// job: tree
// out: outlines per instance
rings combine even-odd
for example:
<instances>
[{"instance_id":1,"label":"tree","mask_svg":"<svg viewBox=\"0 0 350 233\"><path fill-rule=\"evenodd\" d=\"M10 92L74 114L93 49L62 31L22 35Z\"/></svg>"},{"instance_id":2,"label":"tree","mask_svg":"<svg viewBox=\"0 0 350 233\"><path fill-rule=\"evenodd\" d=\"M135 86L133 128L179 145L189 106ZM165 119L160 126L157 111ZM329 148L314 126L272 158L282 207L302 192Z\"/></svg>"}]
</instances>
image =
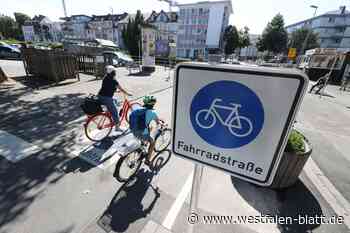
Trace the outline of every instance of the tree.
<instances>
[{"instance_id":1,"label":"tree","mask_svg":"<svg viewBox=\"0 0 350 233\"><path fill-rule=\"evenodd\" d=\"M307 36L308 33L309 35L309 37L307 41L305 49L307 50L319 47L320 45L318 41L319 40L318 33L313 32L312 30L304 27L299 29L291 33L289 41L288 47L297 49L297 53L303 52L302 49L303 44Z\"/></svg>"},{"instance_id":2,"label":"tree","mask_svg":"<svg viewBox=\"0 0 350 233\"><path fill-rule=\"evenodd\" d=\"M237 28L234 26L231 25L227 26L224 32L223 38L224 44L225 42L224 51L225 55L233 54L236 48L237 48L240 46L240 42L239 35Z\"/></svg>"},{"instance_id":3,"label":"tree","mask_svg":"<svg viewBox=\"0 0 350 233\"><path fill-rule=\"evenodd\" d=\"M16 28L17 30L17 25L14 19L8 16L2 15L0 15L0 35L1 33L3 37L8 38L15 38L17 37L17 33Z\"/></svg>"},{"instance_id":4,"label":"tree","mask_svg":"<svg viewBox=\"0 0 350 233\"><path fill-rule=\"evenodd\" d=\"M27 15L23 13L17 12L15 12L14 15L16 22L17 23L19 28L22 28L23 24L24 26L25 21L32 19Z\"/></svg>"},{"instance_id":5,"label":"tree","mask_svg":"<svg viewBox=\"0 0 350 233\"><path fill-rule=\"evenodd\" d=\"M14 13L14 14L17 25L17 28L15 29L17 37L17 39L23 40L24 39L23 34L22 26L24 25L25 21L32 19L27 15L23 13L17 12Z\"/></svg>"},{"instance_id":6,"label":"tree","mask_svg":"<svg viewBox=\"0 0 350 233\"><path fill-rule=\"evenodd\" d=\"M244 28L239 31L239 37L240 39L239 48L244 48L249 46L250 45L249 30L250 30L246 25Z\"/></svg>"},{"instance_id":7,"label":"tree","mask_svg":"<svg viewBox=\"0 0 350 233\"><path fill-rule=\"evenodd\" d=\"M138 56L140 48L139 49L141 38L141 28L144 23L144 19L142 14L140 10L138 10L134 18L134 19L129 18L127 25L122 31L122 35L124 43L129 52L132 56Z\"/></svg>"},{"instance_id":8,"label":"tree","mask_svg":"<svg viewBox=\"0 0 350 233\"><path fill-rule=\"evenodd\" d=\"M269 22L263 32L261 37L258 42L258 47L260 51L264 51L267 50L270 52L276 53L280 53L286 50L287 46L288 35L284 27L284 20L282 15L281 14L277 14L272 20L273 21Z\"/></svg>"}]
</instances>

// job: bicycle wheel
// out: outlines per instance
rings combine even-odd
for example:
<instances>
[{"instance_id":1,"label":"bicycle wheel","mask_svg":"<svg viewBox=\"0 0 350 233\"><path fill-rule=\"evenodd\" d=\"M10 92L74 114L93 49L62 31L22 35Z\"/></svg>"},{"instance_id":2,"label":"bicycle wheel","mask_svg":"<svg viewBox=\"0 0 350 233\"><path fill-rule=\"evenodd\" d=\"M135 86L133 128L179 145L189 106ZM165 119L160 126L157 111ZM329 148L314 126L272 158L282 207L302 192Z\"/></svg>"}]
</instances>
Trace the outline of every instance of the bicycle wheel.
<instances>
[{"instance_id":1,"label":"bicycle wheel","mask_svg":"<svg viewBox=\"0 0 350 233\"><path fill-rule=\"evenodd\" d=\"M237 117L233 117L229 124L230 125L228 128L231 133L232 134L237 137L245 137L249 135L252 132L253 128L251 121L246 117L242 116L235 116ZM239 120L240 122L241 128L235 127L235 126L234 122Z\"/></svg>"},{"instance_id":2,"label":"bicycle wheel","mask_svg":"<svg viewBox=\"0 0 350 233\"><path fill-rule=\"evenodd\" d=\"M126 182L136 174L140 167L142 162L142 159L140 158L141 154L142 153L138 150L132 152L126 156L120 158L117 163L115 169L113 176L120 182Z\"/></svg>"},{"instance_id":3,"label":"bicycle wheel","mask_svg":"<svg viewBox=\"0 0 350 233\"><path fill-rule=\"evenodd\" d=\"M211 112L207 109L202 109L196 113L196 118L195 116L196 122L201 128L206 129L212 128L216 123L216 119L215 114Z\"/></svg>"},{"instance_id":4,"label":"bicycle wheel","mask_svg":"<svg viewBox=\"0 0 350 233\"><path fill-rule=\"evenodd\" d=\"M163 130L155 137L155 144L154 151L156 152L160 152L164 150L170 145L171 141L171 129L167 128Z\"/></svg>"},{"instance_id":5,"label":"bicycle wheel","mask_svg":"<svg viewBox=\"0 0 350 233\"><path fill-rule=\"evenodd\" d=\"M90 118L85 126L85 133L86 137L92 141L97 142L101 141L107 137L110 133L112 129L113 125L113 122L111 118L105 114L104 113L100 113Z\"/></svg>"}]
</instances>

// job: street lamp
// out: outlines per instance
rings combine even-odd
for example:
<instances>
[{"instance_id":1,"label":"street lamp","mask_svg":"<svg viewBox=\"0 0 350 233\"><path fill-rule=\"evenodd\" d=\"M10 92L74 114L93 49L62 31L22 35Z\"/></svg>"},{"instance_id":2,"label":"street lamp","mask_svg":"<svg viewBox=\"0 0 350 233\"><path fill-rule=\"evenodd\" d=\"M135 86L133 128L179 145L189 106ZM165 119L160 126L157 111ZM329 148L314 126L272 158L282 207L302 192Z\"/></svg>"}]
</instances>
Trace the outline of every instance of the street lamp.
<instances>
[{"instance_id":1,"label":"street lamp","mask_svg":"<svg viewBox=\"0 0 350 233\"><path fill-rule=\"evenodd\" d=\"M309 29L310 29L307 34L302 46L301 53L303 54L305 53L306 45L307 47L307 42L311 34L312 30L312 19L310 22L311 25ZM318 6L314 5L310 5L310 7L315 9L314 11L313 18L315 17L317 12Z\"/></svg>"}]
</instances>

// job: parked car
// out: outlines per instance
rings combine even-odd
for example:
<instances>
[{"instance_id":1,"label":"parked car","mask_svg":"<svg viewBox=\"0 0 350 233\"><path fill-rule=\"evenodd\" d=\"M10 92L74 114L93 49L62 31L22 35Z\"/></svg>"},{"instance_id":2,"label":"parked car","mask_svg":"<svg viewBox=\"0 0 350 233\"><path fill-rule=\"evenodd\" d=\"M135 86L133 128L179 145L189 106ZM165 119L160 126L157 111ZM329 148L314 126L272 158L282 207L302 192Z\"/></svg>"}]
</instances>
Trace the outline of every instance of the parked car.
<instances>
[{"instance_id":1,"label":"parked car","mask_svg":"<svg viewBox=\"0 0 350 233\"><path fill-rule=\"evenodd\" d=\"M105 58L109 57L108 58L108 60L111 59L111 63L112 65L117 67L118 66L127 66L131 64L135 63L133 59L128 55L122 52L118 51L108 51L103 53Z\"/></svg>"},{"instance_id":2,"label":"parked car","mask_svg":"<svg viewBox=\"0 0 350 233\"><path fill-rule=\"evenodd\" d=\"M0 45L0 58L17 58L17 59L21 57L21 53L19 49L11 47L12 46L6 45Z\"/></svg>"}]
</instances>

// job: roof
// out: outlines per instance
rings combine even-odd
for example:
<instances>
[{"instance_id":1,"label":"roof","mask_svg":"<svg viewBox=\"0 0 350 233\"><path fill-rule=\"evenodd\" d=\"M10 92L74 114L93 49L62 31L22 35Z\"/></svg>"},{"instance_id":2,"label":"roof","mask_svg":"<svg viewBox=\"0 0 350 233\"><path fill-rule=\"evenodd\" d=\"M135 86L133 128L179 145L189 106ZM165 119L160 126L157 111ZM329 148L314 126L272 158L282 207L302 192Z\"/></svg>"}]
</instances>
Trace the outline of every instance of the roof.
<instances>
[{"instance_id":1,"label":"roof","mask_svg":"<svg viewBox=\"0 0 350 233\"><path fill-rule=\"evenodd\" d=\"M158 17L159 15L164 14L167 18L167 22L177 22L178 16L177 12L165 12L162 10L158 13L154 11L153 10L149 17L145 20L146 22L151 23L155 22L155 21Z\"/></svg>"},{"instance_id":2,"label":"roof","mask_svg":"<svg viewBox=\"0 0 350 233\"><path fill-rule=\"evenodd\" d=\"M110 47L117 47L117 45L113 42L109 40L97 39L94 40L100 44L100 45Z\"/></svg>"},{"instance_id":3,"label":"roof","mask_svg":"<svg viewBox=\"0 0 350 233\"><path fill-rule=\"evenodd\" d=\"M42 15L37 15L35 16L34 16L32 20L35 21L41 22L45 17L46 19L46 16Z\"/></svg>"},{"instance_id":4,"label":"roof","mask_svg":"<svg viewBox=\"0 0 350 233\"><path fill-rule=\"evenodd\" d=\"M175 5L178 7L189 7L198 5L213 4L228 4L230 6L230 10L232 14L233 12L232 1L230 0L223 0L219 1L201 1L193 3L179 4Z\"/></svg>"},{"instance_id":5,"label":"roof","mask_svg":"<svg viewBox=\"0 0 350 233\"><path fill-rule=\"evenodd\" d=\"M79 14L75 15L72 15L68 17L61 17L60 19L62 20L69 21L77 17L85 17L92 18L90 16L83 14Z\"/></svg>"},{"instance_id":6,"label":"roof","mask_svg":"<svg viewBox=\"0 0 350 233\"><path fill-rule=\"evenodd\" d=\"M328 16L348 16L350 15L350 11L347 11L345 6L340 6L338 10L329 11L319 15L315 17L309 18L305 20L299 21L299 22L288 25L285 27L287 28L299 25L321 17Z\"/></svg>"},{"instance_id":7,"label":"roof","mask_svg":"<svg viewBox=\"0 0 350 233\"><path fill-rule=\"evenodd\" d=\"M23 25L24 26L31 26L35 24L39 24L38 23L40 24L42 20L44 20L46 17L47 19L49 18L43 15L36 15L30 20L26 20Z\"/></svg>"},{"instance_id":8,"label":"roof","mask_svg":"<svg viewBox=\"0 0 350 233\"><path fill-rule=\"evenodd\" d=\"M111 20L118 21L122 20L128 16L128 13L124 13L122 14L115 14L111 15L113 14L101 15L92 15L91 21L98 21Z\"/></svg>"},{"instance_id":9,"label":"roof","mask_svg":"<svg viewBox=\"0 0 350 233\"><path fill-rule=\"evenodd\" d=\"M137 14L128 14L125 18L119 21L119 23L123 23L127 24L129 19L134 19L136 15ZM144 18L144 19L148 19L152 13L142 13L142 14Z\"/></svg>"}]
</instances>

